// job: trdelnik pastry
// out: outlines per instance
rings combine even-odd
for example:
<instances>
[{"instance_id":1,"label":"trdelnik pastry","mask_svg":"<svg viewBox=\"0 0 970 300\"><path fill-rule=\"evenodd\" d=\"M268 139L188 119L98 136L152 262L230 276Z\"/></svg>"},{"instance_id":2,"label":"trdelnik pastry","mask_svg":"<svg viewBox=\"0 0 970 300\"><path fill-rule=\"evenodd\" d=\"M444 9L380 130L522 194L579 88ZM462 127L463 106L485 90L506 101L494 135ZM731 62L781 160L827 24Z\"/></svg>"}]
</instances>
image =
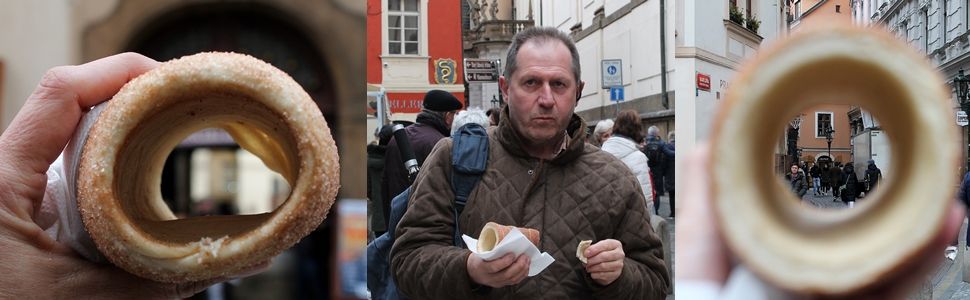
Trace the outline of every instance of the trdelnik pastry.
<instances>
[{"instance_id":1,"label":"trdelnik pastry","mask_svg":"<svg viewBox=\"0 0 970 300\"><path fill-rule=\"evenodd\" d=\"M187 282L229 276L266 261L294 244L320 224L331 207L339 187L339 168L337 150L329 129L319 109L301 86L285 73L266 63L246 55L230 53L203 53L169 61L129 82L113 98L95 122L84 145L78 172L78 206L85 226L99 249L111 262L136 275L162 282ZM256 155L271 169L282 175L293 189L288 199L273 212L251 215L195 217L178 220L162 200L160 190L160 178L167 155L188 135L205 128L220 128L228 132L241 147Z\"/></svg>"}]
</instances>

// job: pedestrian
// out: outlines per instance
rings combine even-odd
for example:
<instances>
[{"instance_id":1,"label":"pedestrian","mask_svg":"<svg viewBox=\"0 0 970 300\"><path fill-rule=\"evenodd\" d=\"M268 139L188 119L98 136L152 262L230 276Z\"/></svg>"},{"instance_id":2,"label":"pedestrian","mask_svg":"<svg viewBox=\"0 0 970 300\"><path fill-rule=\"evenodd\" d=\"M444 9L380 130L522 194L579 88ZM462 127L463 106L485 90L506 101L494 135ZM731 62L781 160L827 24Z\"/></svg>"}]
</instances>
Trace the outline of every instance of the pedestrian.
<instances>
[{"instance_id":1,"label":"pedestrian","mask_svg":"<svg viewBox=\"0 0 970 300\"><path fill-rule=\"evenodd\" d=\"M957 194L957 201L963 204L965 209L967 209L968 215L970 215L970 193L968 193L968 189L970 189L970 172L968 172L964 175ZM945 250L945 255L952 260L955 258L959 242L959 230L956 236ZM967 230L965 238L967 245L965 249L970 251L970 230Z\"/></svg>"},{"instance_id":2,"label":"pedestrian","mask_svg":"<svg viewBox=\"0 0 970 300\"><path fill-rule=\"evenodd\" d=\"M653 183L653 192L658 198L664 194L664 180L663 176L664 172L663 167L667 158L664 153L665 143L660 137L659 128L655 126L650 126L647 131L646 143L642 151L646 156L650 171L650 177ZM660 201L654 201L653 206L655 213L659 215L659 211ZM672 209L670 214L673 214Z\"/></svg>"},{"instance_id":3,"label":"pedestrian","mask_svg":"<svg viewBox=\"0 0 970 300\"><path fill-rule=\"evenodd\" d=\"M486 115L489 119L489 124L485 127L492 126L498 126L500 115L500 110L497 108L491 108L486 111Z\"/></svg>"},{"instance_id":4,"label":"pedestrian","mask_svg":"<svg viewBox=\"0 0 970 300\"><path fill-rule=\"evenodd\" d=\"M375 134L376 140L367 146L367 186L368 208L369 240L381 235L386 231L386 222L389 218L390 210L390 203L391 199L385 199L381 191L386 149L392 135L392 131L393 125L388 124L379 128Z\"/></svg>"},{"instance_id":5,"label":"pedestrian","mask_svg":"<svg viewBox=\"0 0 970 300\"><path fill-rule=\"evenodd\" d=\"M798 199L802 199L807 192L808 188L807 178L806 177L797 164L793 164L790 169L791 169L791 173L787 174L785 178L789 181L791 190L796 195Z\"/></svg>"},{"instance_id":6,"label":"pedestrian","mask_svg":"<svg viewBox=\"0 0 970 300\"><path fill-rule=\"evenodd\" d=\"M831 178L830 172L831 166L827 162L826 164L822 164L822 166L820 169L820 179L822 187L821 195L826 195L831 188L832 183Z\"/></svg>"},{"instance_id":7,"label":"pedestrian","mask_svg":"<svg viewBox=\"0 0 970 300\"><path fill-rule=\"evenodd\" d=\"M854 168L852 162L846 164L843 168L843 176L841 181L843 184L843 188L840 192L841 200L847 205L849 205L849 202L854 202L857 197L859 192L858 185L858 179L855 173Z\"/></svg>"},{"instance_id":8,"label":"pedestrian","mask_svg":"<svg viewBox=\"0 0 970 300\"><path fill-rule=\"evenodd\" d=\"M602 120L597 123L592 134L587 138L589 143L597 147L601 147L603 143L610 137L612 129L614 125L614 121L609 119L605 119L607 120Z\"/></svg>"},{"instance_id":9,"label":"pedestrian","mask_svg":"<svg viewBox=\"0 0 970 300\"><path fill-rule=\"evenodd\" d=\"M820 193L821 189L821 170L818 164L813 163L809 170L810 175L812 179L812 184L814 191L815 195L818 196L823 195Z\"/></svg>"},{"instance_id":10,"label":"pedestrian","mask_svg":"<svg viewBox=\"0 0 970 300\"><path fill-rule=\"evenodd\" d=\"M641 130L641 121L638 114L635 110L623 110L617 116L613 128L611 136L604 142L601 149L613 155L621 160L630 170L636 177L639 182L648 207L656 207L660 199L655 198L654 182L651 175L653 168L650 166L646 156L635 146L644 140Z\"/></svg>"},{"instance_id":11,"label":"pedestrian","mask_svg":"<svg viewBox=\"0 0 970 300\"><path fill-rule=\"evenodd\" d=\"M437 145L414 184L408 210L397 227L397 238L391 252L391 270L399 290L412 299L664 299L670 280L664 263L660 238L652 229L640 184L623 162L594 146L586 146L586 123L574 112L584 84L581 79L578 51L569 36L553 27L532 27L516 33L507 53L504 75L499 77L499 87L506 100L499 126L489 129L489 150L487 166L456 223L452 207L453 197L450 178L452 143L448 138ZM529 256L508 254L489 262L465 249L452 246L455 225L464 235L477 236L487 222L537 229L541 235L538 247L556 260L536 276L528 277ZM589 260L585 265L574 255L581 240L593 240L592 244L582 253Z\"/></svg>"},{"instance_id":12,"label":"pedestrian","mask_svg":"<svg viewBox=\"0 0 970 300\"><path fill-rule=\"evenodd\" d=\"M882 177L881 170L876 166L875 161L870 159L868 163L867 169L865 175L865 181L867 185L866 191L866 195L869 195L875 188L878 184Z\"/></svg>"},{"instance_id":13,"label":"pedestrian","mask_svg":"<svg viewBox=\"0 0 970 300\"><path fill-rule=\"evenodd\" d=\"M464 106L455 96L448 92L440 90L430 90L424 97L421 111L417 116L415 124L408 126L405 130L419 167L421 166L437 142L441 139L450 136L451 125L456 112ZM408 171L405 167L396 138L391 137L386 150L384 173L382 180L382 198L389 201L402 192L411 184Z\"/></svg>"},{"instance_id":14,"label":"pedestrian","mask_svg":"<svg viewBox=\"0 0 970 300\"><path fill-rule=\"evenodd\" d=\"M667 195L670 208L670 217L673 218L676 212L675 207L675 151L675 134L673 130L668 133L668 141L665 146L664 151L665 157L664 164L661 168L663 171L663 179L664 189Z\"/></svg>"},{"instance_id":15,"label":"pedestrian","mask_svg":"<svg viewBox=\"0 0 970 300\"><path fill-rule=\"evenodd\" d=\"M830 174L829 172L830 179L832 186L832 194L835 202L839 201L842 188L844 183L843 179L844 179L842 167L840 162L835 162L834 168L830 168Z\"/></svg>"}]
</instances>

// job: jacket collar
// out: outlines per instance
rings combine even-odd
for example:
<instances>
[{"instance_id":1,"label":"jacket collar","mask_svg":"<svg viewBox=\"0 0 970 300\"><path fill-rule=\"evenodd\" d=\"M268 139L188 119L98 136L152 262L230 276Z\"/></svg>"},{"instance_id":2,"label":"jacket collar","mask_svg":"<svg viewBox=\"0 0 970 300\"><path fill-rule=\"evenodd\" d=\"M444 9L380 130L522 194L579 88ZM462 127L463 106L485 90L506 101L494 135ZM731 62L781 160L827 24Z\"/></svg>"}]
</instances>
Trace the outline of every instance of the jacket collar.
<instances>
[{"instance_id":1,"label":"jacket collar","mask_svg":"<svg viewBox=\"0 0 970 300\"><path fill-rule=\"evenodd\" d=\"M560 165L571 162L583 154L586 137L586 125L583 119L574 113L571 118L566 130L567 134L567 143L566 148L550 161L550 163ZM508 105L502 111L499 125L496 131L496 137L502 146L512 155L525 158L535 159L528 154L522 146L524 138L513 127L510 120L510 115Z\"/></svg>"}]
</instances>

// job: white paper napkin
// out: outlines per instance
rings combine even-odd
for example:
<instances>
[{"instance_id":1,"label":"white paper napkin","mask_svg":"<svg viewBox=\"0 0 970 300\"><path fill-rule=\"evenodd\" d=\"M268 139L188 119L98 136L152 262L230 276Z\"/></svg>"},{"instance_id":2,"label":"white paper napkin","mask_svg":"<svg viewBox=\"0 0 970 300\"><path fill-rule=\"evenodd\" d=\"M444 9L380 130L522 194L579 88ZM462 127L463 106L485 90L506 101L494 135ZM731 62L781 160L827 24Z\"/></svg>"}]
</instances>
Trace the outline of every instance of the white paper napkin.
<instances>
[{"instance_id":1,"label":"white paper napkin","mask_svg":"<svg viewBox=\"0 0 970 300\"><path fill-rule=\"evenodd\" d=\"M529 268L528 276L531 277L538 274L554 262L555 260L552 256L545 252L540 253L538 248L530 241L518 230L511 230L502 241L501 241L490 251L482 252L478 252L477 247L478 241L471 237L464 235L462 237L468 248L478 257L486 261L495 260L509 253L516 255L526 254L531 260Z\"/></svg>"}]
</instances>

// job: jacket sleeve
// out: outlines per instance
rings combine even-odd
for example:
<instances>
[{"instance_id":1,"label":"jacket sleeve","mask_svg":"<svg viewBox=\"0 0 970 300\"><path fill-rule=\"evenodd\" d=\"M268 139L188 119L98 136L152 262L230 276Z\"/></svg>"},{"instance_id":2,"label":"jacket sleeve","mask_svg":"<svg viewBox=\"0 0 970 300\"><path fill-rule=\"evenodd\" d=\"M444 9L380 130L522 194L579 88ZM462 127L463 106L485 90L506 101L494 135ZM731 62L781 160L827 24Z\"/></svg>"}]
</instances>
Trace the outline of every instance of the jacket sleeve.
<instances>
[{"instance_id":1,"label":"jacket sleeve","mask_svg":"<svg viewBox=\"0 0 970 300\"><path fill-rule=\"evenodd\" d=\"M618 216L616 226L613 237L621 242L625 254L624 265L620 276L611 285L601 286L592 281L587 273L586 277L597 299L611 300L622 299L664 299L671 280L664 262L662 241L659 236L653 229L649 220L650 216L642 198L634 189L624 189L620 195L622 200L614 207ZM634 186L634 183L621 179L622 184Z\"/></svg>"},{"instance_id":2,"label":"jacket sleeve","mask_svg":"<svg viewBox=\"0 0 970 300\"><path fill-rule=\"evenodd\" d=\"M415 182L407 210L397 227L396 233L397 237L391 252L391 271L399 290L411 299L466 299L474 297L472 290L472 282L467 274L466 261L470 251L453 246L454 223L452 202L454 197L450 183L451 157L451 140L438 144L429 156Z\"/></svg>"},{"instance_id":3,"label":"jacket sleeve","mask_svg":"<svg viewBox=\"0 0 970 300\"><path fill-rule=\"evenodd\" d=\"M655 198L653 185L652 178L650 175L652 171L648 164L648 158L640 152L636 153L638 160L642 160L642 168L642 172L638 172L638 179L641 185L641 188L646 201L644 202L649 205L653 205L653 201L658 201Z\"/></svg>"}]
</instances>

